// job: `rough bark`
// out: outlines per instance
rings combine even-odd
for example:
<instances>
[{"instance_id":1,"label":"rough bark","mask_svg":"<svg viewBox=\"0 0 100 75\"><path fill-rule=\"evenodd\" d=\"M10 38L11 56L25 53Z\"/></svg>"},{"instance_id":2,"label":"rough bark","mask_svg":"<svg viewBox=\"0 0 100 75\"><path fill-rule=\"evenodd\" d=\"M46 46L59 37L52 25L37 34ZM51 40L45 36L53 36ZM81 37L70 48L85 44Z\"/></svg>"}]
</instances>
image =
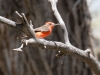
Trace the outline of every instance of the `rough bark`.
<instances>
[{"instance_id":1,"label":"rough bark","mask_svg":"<svg viewBox=\"0 0 100 75\"><path fill-rule=\"evenodd\" d=\"M63 64L61 64L61 61L56 58L55 55L56 51L44 50L32 47L32 46L25 48L23 52L18 52L12 51L12 49L19 46L20 45L19 40L16 40L16 37L20 35L21 35L19 31L13 32L15 30L9 27L5 27L4 25L0 25L0 51L1 49L0 56L0 74L3 75L34 75L32 74L39 75L92 75L92 73L88 66L83 62L77 59L70 56L67 56L63 57ZM91 49L90 37L89 33L90 27L90 17L86 2L85 0L69 0L71 1L65 0L59 0L58 3L58 9L61 15L67 26L66 26L68 30L70 40L73 45L77 47L83 49L87 49L89 46ZM33 21L34 27L34 28L42 25L47 21L52 21L56 23L57 23L57 21L54 16L51 9L50 4L47 0L7 0L1 0L0 5L0 10L2 10L0 13L0 15L4 16L13 20L20 22L20 20L17 16L14 11L24 12L29 20L31 19ZM59 41L64 42L63 36L63 32L60 27L56 27L50 37L47 38L47 39Z\"/></svg>"}]
</instances>

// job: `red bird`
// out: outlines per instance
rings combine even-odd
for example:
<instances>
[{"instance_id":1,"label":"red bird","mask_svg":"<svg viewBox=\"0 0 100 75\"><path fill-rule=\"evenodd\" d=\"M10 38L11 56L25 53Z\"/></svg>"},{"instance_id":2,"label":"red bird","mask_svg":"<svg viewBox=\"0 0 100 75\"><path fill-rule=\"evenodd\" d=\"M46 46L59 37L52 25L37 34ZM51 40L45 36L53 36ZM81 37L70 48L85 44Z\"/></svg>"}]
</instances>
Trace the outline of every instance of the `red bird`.
<instances>
[{"instance_id":1,"label":"red bird","mask_svg":"<svg viewBox=\"0 0 100 75\"><path fill-rule=\"evenodd\" d=\"M37 38L44 38L50 35L52 31L52 30L54 27L55 26L60 24L56 24L52 22L46 22L44 25L34 29L35 34ZM31 36L23 35L18 37L17 38L17 39L22 38L27 38Z\"/></svg>"},{"instance_id":2,"label":"red bird","mask_svg":"<svg viewBox=\"0 0 100 75\"><path fill-rule=\"evenodd\" d=\"M34 29L34 30L36 37L40 38L44 38L50 35L52 31L52 30L54 27L55 26L60 24L56 24L52 22L46 22L45 25L42 26Z\"/></svg>"}]
</instances>

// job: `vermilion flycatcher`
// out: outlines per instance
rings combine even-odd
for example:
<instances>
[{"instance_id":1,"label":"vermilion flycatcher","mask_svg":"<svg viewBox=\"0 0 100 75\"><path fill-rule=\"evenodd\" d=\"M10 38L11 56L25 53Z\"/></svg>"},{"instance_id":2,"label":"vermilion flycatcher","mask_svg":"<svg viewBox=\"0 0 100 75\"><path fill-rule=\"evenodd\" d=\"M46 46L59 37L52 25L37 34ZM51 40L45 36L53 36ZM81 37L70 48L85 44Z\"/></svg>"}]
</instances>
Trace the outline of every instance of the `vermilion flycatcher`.
<instances>
[{"instance_id":1,"label":"vermilion flycatcher","mask_svg":"<svg viewBox=\"0 0 100 75\"><path fill-rule=\"evenodd\" d=\"M50 35L52 31L52 30L54 27L55 26L60 24L56 24L52 22L46 22L45 25L42 26L34 29L34 31L36 35L36 37L40 38L44 38Z\"/></svg>"},{"instance_id":2,"label":"vermilion flycatcher","mask_svg":"<svg viewBox=\"0 0 100 75\"><path fill-rule=\"evenodd\" d=\"M46 22L44 25L34 29L35 34L37 38L44 38L50 35L52 31L52 30L54 27L55 26L60 24L56 24L52 22ZM17 38L17 39L22 38L27 38L29 36L23 35L18 37Z\"/></svg>"}]
</instances>

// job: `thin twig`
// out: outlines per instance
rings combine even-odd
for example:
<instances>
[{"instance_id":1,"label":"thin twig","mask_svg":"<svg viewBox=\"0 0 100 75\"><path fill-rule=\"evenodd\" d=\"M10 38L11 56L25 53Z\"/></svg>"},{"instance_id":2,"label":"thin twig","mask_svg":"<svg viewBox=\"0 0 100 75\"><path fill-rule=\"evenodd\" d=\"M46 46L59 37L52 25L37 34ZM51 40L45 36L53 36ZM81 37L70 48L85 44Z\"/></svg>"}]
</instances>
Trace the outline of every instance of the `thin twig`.
<instances>
[{"instance_id":1,"label":"thin twig","mask_svg":"<svg viewBox=\"0 0 100 75\"><path fill-rule=\"evenodd\" d=\"M32 37L36 39L37 42L39 42L38 38L36 36L33 28L32 21L30 19L30 24L27 19L28 18L26 18L24 13L22 13L23 20L25 21L28 31L31 33Z\"/></svg>"},{"instance_id":2,"label":"thin twig","mask_svg":"<svg viewBox=\"0 0 100 75\"><path fill-rule=\"evenodd\" d=\"M13 50L18 51L22 51L22 49L24 45L25 44L20 44L22 45L18 48L13 49Z\"/></svg>"},{"instance_id":3,"label":"thin twig","mask_svg":"<svg viewBox=\"0 0 100 75\"><path fill-rule=\"evenodd\" d=\"M22 14L21 16L18 11L15 11L16 14L21 18L22 18Z\"/></svg>"}]
</instances>

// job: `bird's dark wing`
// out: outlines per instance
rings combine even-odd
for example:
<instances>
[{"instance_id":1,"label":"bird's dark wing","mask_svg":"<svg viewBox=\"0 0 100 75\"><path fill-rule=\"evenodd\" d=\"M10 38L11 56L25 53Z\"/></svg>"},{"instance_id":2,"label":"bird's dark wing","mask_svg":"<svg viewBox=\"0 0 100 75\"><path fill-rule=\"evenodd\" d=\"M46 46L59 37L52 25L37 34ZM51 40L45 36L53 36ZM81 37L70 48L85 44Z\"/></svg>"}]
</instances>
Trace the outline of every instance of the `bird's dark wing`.
<instances>
[{"instance_id":1,"label":"bird's dark wing","mask_svg":"<svg viewBox=\"0 0 100 75\"><path fill-rule=\"evenodd\" d=\"M34 32L45 32L49 31L49 30L48 26L45 25L34 29Z\"/></svg>"}]
</instances>

